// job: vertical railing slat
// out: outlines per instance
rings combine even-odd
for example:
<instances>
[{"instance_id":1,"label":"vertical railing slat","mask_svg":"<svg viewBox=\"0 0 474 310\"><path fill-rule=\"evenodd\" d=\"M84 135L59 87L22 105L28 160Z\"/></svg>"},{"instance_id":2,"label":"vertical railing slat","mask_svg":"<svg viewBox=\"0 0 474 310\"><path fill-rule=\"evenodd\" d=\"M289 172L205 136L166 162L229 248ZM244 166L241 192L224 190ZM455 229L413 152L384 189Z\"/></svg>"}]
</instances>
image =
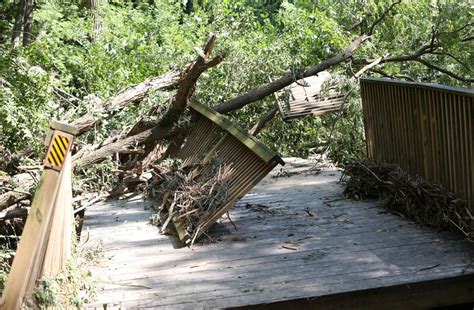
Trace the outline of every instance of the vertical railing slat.
<instances>
[{"instance_id":1,"label":"vertical railing slat","mask_svg":"<svg viewBox=\"0 0 474 310\"><path fill-rule=\"evenodd\" d=\"M391 162L396 163L412 174L419 174L430 180L438 181L446 186L460 197L466 199L470 207L474 211L474 96L472 91L428 84L400 82L380 79L363 79L361 84L364 118L364 126L366 134L368 156L380 162Z\"/></svg>"}]
</instances>

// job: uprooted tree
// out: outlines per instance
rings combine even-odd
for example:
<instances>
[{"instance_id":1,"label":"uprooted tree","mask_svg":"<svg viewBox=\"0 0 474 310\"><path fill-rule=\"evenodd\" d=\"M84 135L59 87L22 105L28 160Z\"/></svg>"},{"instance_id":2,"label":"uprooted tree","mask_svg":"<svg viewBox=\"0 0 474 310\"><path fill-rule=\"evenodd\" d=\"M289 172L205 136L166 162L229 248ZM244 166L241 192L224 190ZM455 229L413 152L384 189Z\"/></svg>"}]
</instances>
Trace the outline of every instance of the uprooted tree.
<instances>
[{"instance_id":1,"label":"uprooted tree","mask_svg":"<svg viewBox=\"0 0 474 310\"><path fill-rule=\"evenodd\" d=\"M173 95L163 102L156 102L133 124L124 124L122 131L113 133L99 142L82 145L73 158L75 170L80 173L107 159L114 158L118 167L116 171L119 182L112 194L118 195L134 190L138 182L143 182L141 177L151 165L176 154L184 140L187 132L193 125L188 119L186 109L188 101L195 92L199 78L206 71L219 65L225 57L225 53L220 53L216 56L211 56L216 44L216 35L211 34L203 48L194 47L197 58L179 70L174 69L160 76L126 88L72 122L79 130L81 134L94 130L129 106L138 104L154 91L174 91ZM421 64L431 72L438 72L463 83L473 83L473 78L440 66L436 63L440 56L449 58L462 67L468 66L448 49L449 43L448 38L456 37L459 44L467 44L473 39L469 34L473 24L469 22L453 26L447 30L442 28L443 17L434 23L428 35L424 34L407 50L393 52L387 51L391 44L384 44L377 52L377 45L385 39L383 34L378 34L377 30L384 25L384 21L395 14L402 1L396 1L387 5L375 15L367 14L346 27L346 34L352 38L351 42L330 57L315 64L301 69L292 69L277 77L272 75L272 82L242 92L234 98L224 100L212 107L218 112L225 114L235 112L262 100L302 78L313 76L327 69L342 67L354 80L369 72L390 77L406 77L396 70L395 64ZM30 185L17 187L0 195L0 211L26 199L30 199ZM251 132L258 135L277 114L277 110L272 106L255 125ZM58 88L53 90L60 96L70 98L75 97ZM370 46L359 53L354 53L366 43ZM414 74L407 78L417 80L418 76ZM392 27L397 25L392 22Z\"/></svg>"},{"instance_id":2,"label":"uprooted tree","mask_svg":"<svg viewBox=\"0 0 474 310\"><path fill-rule=\"evenodd\" d=\"M219 64L225 56L219 55L213 59L209 58L217 37L212 33L203 50L195 47L198 57L194 62L188 65L177 78L177 92L169 101L168 109L160 116L158 121L146 121L142 119L124 136L111 143L103 145L96 150L81 156L76 156L75 168L84 168L92 164L97 163L117 153L122 154L138 154L134 161L126 169L130 169L137 166L137 162L141 162L141 172L133 169L133 174L140 174L151 163L170 155L171 150L160 153L161 141L166 138L172 138L169 148L178 149L183 140L186 131L191 125L179 125L179 121L185 112L188 99L192 96L199 76L206 70ZM366 33L357 37L341 52L332 57L313 66L308 67L301 70L288 72L268 84L252 89L248 92L214 106L215 111L225 114L241 109L281 90L299 79L316 75L321 72L349 60L353 63L360 65L360 69L354 74L354 78L358 78L368 71L383 72L380 68L384 63L416 61L464 82L473 82L474 80L458 76L423 59L423 55L434 55L441 49L440 38L441 33L439 29L432 29L430 40L418 48L413 54L401 55L394 55L386 54L373 60L359 59L353 59L354 51L374 34L377 25L402 2L397 1L392 4L366 29ZM273 108L263 116L251 131L258 134L276 114L277 109ZM152 116L158 110L156 105L148 112L148 116ZM168 73L160 79L167 80L172 73ZM171 83L160 82L167 87L171 86ZM455 29L452 33L456 33L464 29ZM468 41L468 37L461 40Z\"/></svg>"}]
</instances>

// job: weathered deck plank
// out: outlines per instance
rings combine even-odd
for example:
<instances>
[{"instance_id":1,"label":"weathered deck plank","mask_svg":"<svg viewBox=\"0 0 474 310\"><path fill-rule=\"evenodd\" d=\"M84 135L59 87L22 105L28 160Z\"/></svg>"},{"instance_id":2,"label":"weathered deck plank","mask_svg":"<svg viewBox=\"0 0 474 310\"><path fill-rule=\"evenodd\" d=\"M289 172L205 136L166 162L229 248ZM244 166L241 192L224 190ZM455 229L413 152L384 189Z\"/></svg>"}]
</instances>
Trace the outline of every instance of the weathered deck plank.
<instances>
[{"instance_id":1,"label":"weathered deck plank","mask_svg":"<svg viewBox=\"0 0 474 310\"><path fill-rule=\"evenodd\" d=\"M104 303L110 308L162 307L177 308L216 307L234 307L269 303L279 301L323 296L467 275L474 275L472 264L474 246L451 234L420 227L375 207L376 203L347 201L341 197L342 187L338 184L339 172L326 170L319 175L295 175L289 178L266 178L229 213L238 230L236 231L226 218L209 233L215 242L197 244L193 249L176 247L176 240L172 237L159 235L157 228L149 224L150 211L146 209L150 202L144 202L138 197L128 202L115 202L98 205L87 212L85 222L91 241L102 240L107 259L93 271L102 285L98 300L88 307L102 308ZM301 170L307 168L307 162L302 165L290 162L290 170Z\"/></svg>"}]
</instances>

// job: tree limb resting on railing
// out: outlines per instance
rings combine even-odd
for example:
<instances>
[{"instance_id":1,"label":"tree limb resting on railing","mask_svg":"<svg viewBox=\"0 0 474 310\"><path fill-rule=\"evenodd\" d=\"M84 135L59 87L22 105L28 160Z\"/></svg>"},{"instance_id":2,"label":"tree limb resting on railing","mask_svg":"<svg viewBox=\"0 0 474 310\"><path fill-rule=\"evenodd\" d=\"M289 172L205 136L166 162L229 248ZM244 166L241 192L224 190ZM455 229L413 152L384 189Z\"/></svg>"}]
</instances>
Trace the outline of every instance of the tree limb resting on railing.
<instances>
[{"instance_id":1,"label":"tree limb resting on railing","mask_svg":"<svg viewBox=\"0 0 474 310\"><path fill-rule=\"evenodd\" d=\"M283 76L261 87L253 89L248 92L228 101L221 103L214 107L215 110L220 113L228 113L240 109L249 104L260 100L288 86L297 80L303 78L316 75L321 72L335 65L339 64L352 57L353 53L363 42L369 38L367 35L362 35L349 44L343 52L324 61L317 65L306 68L300 72L288 72Z\"/></svg>"}]
</instances>

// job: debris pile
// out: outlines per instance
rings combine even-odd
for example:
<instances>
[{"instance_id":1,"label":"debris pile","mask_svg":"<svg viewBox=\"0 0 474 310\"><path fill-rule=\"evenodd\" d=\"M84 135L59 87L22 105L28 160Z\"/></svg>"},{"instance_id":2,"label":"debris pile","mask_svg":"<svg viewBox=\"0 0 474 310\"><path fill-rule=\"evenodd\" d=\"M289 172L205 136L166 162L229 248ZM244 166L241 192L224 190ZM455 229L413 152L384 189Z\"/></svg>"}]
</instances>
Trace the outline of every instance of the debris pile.
<instances>
[{"instance_id":1,"label":"debris pile","mask_svg":"<svg viewBox=\"0 0 474 310\"><path fill-rule=\"evenodd\" d=\"M27 157L29 151L12 154L0 144L0 246L5 246L11 249L16 249L17 243L22 232L25 221L28 214L30 200L32 196L33 188L38 182L40 171L38 167L34 166L22 166L20 162L20 157Z\"/></svg>"},{"instance_id":2,"label":"debris pile","mask_svg":"<svg viewBox=\"0 0 474 310\"><path fill-rule=\"evenodd\" d=\"M358 200L371 199L384 199L383 206L391 211L402 215L420 224L438 228L459 231L470 240L474 240L474 218L466 202L458 198L441 184L428 181L417 175L411 175L401 169L398 165L390 164L377 164L373 159L355 160L346 166L343 178L350 177L346 184L345 195Z\"/></svg>"},{"instance_id":3,"label":"debris pile","mask_svg":"<svg viewBox=\"0 0 474 310\"><path fill-rule=\"evenodd\" d=\"M161 233L170 233L169 224L173 222L175 226L183 227L184 234L189 235L190 245L193 244L203 224L221 207L228 197L228 184L231 173L231 167L219 163L218 157L204 164L194 165L182 168L178 160L165 160L159 165L152 165L153 177L149 184L147 193L150 198L157 199L160 205L152 219L153 223L161 227Z\"/></svg>"}]
</instances>

